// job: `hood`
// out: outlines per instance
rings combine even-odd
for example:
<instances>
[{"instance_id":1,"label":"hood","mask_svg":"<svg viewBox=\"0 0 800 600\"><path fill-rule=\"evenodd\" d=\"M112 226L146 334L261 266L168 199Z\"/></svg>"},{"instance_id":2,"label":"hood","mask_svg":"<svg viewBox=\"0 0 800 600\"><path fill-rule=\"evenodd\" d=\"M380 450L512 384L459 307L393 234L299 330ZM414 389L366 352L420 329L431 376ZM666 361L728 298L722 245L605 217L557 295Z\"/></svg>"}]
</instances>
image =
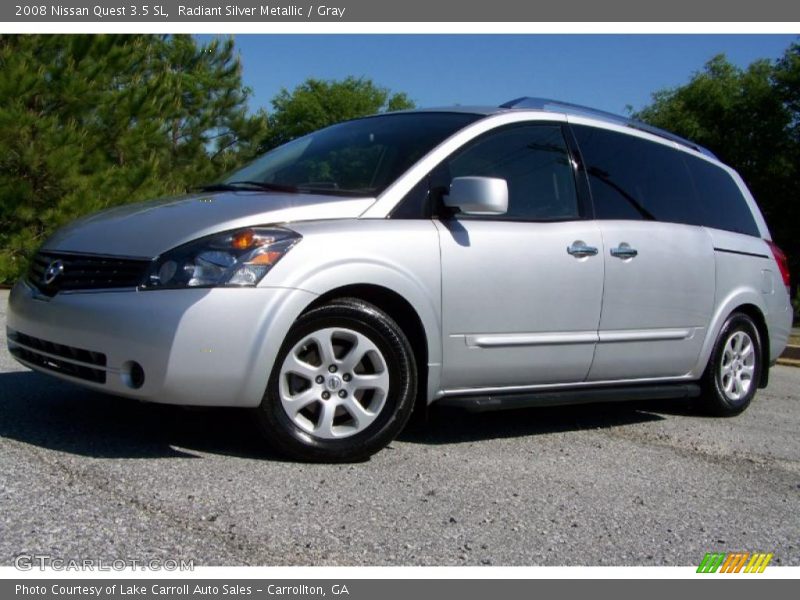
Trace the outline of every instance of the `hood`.
<instances>
[{"instance_id":1,"label":"hood","mask_svg":"<svg viewBox=\"0 0 800 600\"><path fill-rule=\"evenodd\" d=\"M335 196L248 191L206 193L121 206L81 219L57 231L43 246L44 250L149 258L154 257L179 245L207 235L241 227L287 223L297 221L325 219L356 218L375 202L374 198L346 198Z\"/></svg>"}]
</instances>

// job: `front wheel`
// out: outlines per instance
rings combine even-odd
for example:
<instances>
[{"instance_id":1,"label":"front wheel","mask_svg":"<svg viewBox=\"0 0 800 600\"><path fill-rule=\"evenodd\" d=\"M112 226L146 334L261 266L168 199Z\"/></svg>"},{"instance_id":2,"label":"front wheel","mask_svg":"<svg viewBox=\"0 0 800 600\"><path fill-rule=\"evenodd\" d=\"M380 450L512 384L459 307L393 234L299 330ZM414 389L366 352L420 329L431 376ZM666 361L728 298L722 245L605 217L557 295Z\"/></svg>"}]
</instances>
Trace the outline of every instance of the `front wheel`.
<instances>
[{"instance_id":1,"label":"front wheel","mask_svg":"<svg viewBox=\"0 0 800 600\"><path fill-rule=\"evenodd\" d=\"M416 365L410 345L402 330L387 314L371 304L355 299L340 299L311 310L300 317L292 327L277 357L263 400L257 411L258 422L269 443L283 454L295 459L318 462L345 462L363 460L384 447L401 431L412 411L417 385Z\"/></svg>"},{"instance_id":2,"label":"front wheel","mask_svg":"<svg viewBox=\"0 0 800 600\"><path fill-rule=\"evenodd\" d=\"M723 326L714 348L703 379L703 389L702 406L705 411L716 416L736 416L748 407L756 392L763 368L762 359L761 339L757 327L751 318L743 313L733 313Z\"/></svg>"}]
</instances>

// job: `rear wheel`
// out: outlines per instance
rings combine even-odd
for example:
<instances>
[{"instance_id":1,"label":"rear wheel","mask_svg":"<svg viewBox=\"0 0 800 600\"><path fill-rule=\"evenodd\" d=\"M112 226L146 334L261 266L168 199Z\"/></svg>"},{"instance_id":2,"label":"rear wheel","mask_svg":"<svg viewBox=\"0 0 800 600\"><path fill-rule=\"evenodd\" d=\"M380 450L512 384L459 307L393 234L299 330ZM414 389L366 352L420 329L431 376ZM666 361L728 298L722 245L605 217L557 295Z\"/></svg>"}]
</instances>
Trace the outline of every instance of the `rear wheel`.
<instances>
[{"instance_id":1,"label":"rear wheel","mask_svg":"<svg viewBox=\"0 0 800 600\"><path fill-rule=\"evenodd\" d=\"M387 445L402 429L411 413L416 393L417 374L412 349L402 330L388 315L373 305L354 299L340 299L314 309L300 317L289 332L276 361L261 406L257 409L258 421L266 438L280 452L294 459L322 462L342 462L363 460Z\"/></svg>"},{"instance_id":2,"label":"rear wheel","mask_svg":"<svg viewBox=\"0 0 800 600\"><path fill-rule=\"evenodd\" d=\"M763 366L762 359L761 339L755 323L749 316L743 313L733 313L724 324L717 340L703 379L703 389L702 406L705 412L718 416L732 416L740 414L747 408L755 395Z\"/></svg>"}]
</instances>

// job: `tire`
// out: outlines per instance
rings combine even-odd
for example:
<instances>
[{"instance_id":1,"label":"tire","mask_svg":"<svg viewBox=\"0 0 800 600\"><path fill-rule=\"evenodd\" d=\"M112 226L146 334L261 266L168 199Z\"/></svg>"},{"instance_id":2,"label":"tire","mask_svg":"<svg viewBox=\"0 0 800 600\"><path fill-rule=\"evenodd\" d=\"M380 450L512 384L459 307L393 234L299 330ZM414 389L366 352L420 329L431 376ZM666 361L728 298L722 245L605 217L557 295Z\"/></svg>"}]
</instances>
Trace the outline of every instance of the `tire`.
<instances>
[{"instance_id":1,"label":"tire","mask_svg":"<svg viewBox=\"0 0 800 600\"><path fill-rule=\"evenodd\" d=\"M729 417L742 413L749 405L757 390L763 367L761 339L757 326L749 316L743 313L736 312L729 316L721 329L702 380L702 393L700 406L705 413L716 416Z\"/></svg>"},{"instance_id":2,"label":"tire","mask_svg":"<svg viewBox=\"0 0 800 600\"><path fill-rule=\"evenodd\" d=\"M280 453L291 459L312 462L354 462L366 459L389 444L402 430L412 412L417 390L417 372L413 352L406 336L394 320L374 305L352 298L343 298L315 308L300 316L289 331L275 361L261 405L256 409L257 421L268 443Z\"/></svg>"}]
</instances>

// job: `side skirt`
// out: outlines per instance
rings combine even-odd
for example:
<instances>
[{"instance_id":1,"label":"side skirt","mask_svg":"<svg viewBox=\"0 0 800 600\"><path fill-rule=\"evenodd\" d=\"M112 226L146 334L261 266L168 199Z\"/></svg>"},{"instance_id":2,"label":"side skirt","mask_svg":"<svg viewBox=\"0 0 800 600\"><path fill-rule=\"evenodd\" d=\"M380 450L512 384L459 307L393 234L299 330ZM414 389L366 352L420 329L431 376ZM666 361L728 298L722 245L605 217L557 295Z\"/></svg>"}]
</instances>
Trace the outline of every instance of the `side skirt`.
<instances>
[{"instance_id":1,"label":"side skirt","mask_svg":"<svg viewBox=\"0 0 800 600\"><path fill-rule=\"evenodd\" d=\"M447 397L436 402L441 405L461 407L473 412L482 412L523 408L623 401L667 399L685 399L699 397L702 392L699 383L676 383L674 384L658 384L627 386L615 386L591 388L562 389L555 391L525 392L517 393Z\"/></svg>"}]
</instances>

